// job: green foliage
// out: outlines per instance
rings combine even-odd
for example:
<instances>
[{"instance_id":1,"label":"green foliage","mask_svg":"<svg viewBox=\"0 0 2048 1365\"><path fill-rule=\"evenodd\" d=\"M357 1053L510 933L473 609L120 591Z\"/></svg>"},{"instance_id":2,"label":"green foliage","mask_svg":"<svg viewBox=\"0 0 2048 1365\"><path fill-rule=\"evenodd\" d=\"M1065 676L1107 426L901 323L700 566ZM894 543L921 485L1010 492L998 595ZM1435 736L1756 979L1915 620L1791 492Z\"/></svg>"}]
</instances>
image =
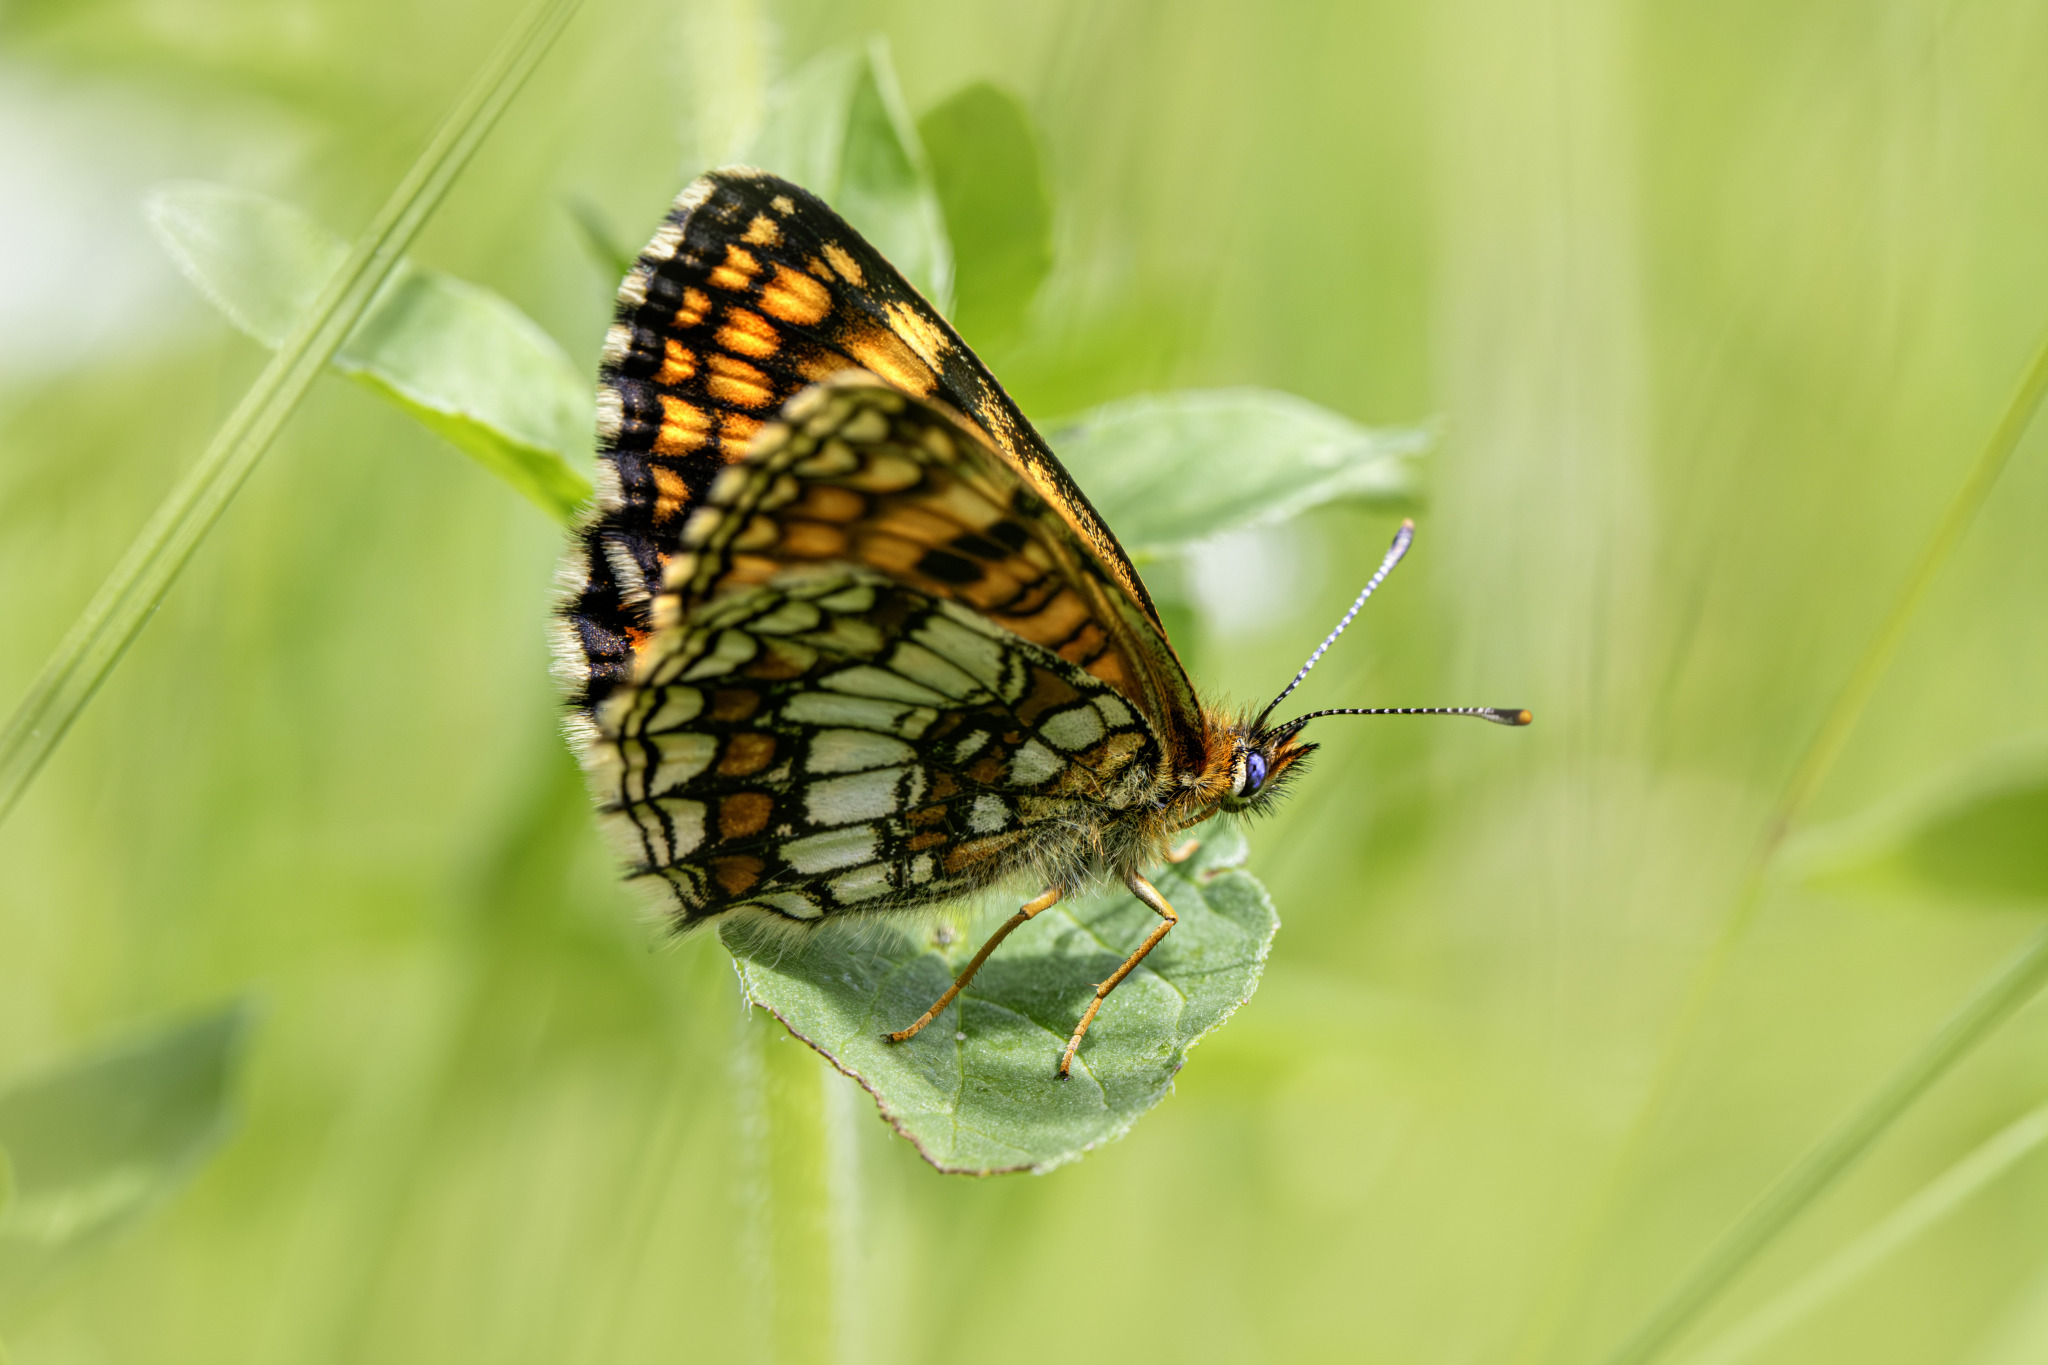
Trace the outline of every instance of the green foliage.
<instances>
[{"instance_id":1,"label":"green foliage","mask_svg":"<svg viewBox=\"0 0 2048 1365\"><path fill-rule=\"evenodd\" d=\"M881 1036L916 1019L943 992L998 921L987 916L969 928L901 928L886 920L790 939L725 930L747 994L873 1094L885 1118L939 1170L973 1174L1052 1169L1124 1134L1139 1117L1166 1097L1189 1049L1252 995L1279 923L1259 881L1240 869L1247 852L1243 834L1227 824L1203 828L1204 843L1187 863L1153 874L1154 883L1181 917L1177 925L1108 999L1084 1041L1069 1080L1054 1079L1055 1062L1095 989L1160 921L1120 887L1100 890L1042 913L1015 931L949 1008L909 1042L892 1045Z\"/></svg>"},{"instance_id":2,"label":"green foliage","mask_svg":"<svg viewBox=\"0 0 2048 1365\"><path fill-rule=\"evenodd\" d=\"M933 185L941 205L954 259L954 324L974 347L986 348L1012 341L1024 325L1028 308L1053 265L1053 204L1037 135L1028 112L1018 97L988 82L973 82L926 112L916 125L931 162Z\"/></svg>"},{"instance_id":3,"label":"green foliage","mask_svg":"<svg viewBox=\"0 0 2048 1365\"><path fill-rule=\"evenodd\" d=\"M949 310L954 259L918 130L907 112L884 39L823 53L774 89L763 123L737 160L782 175L825 199L893 263L942 312Z\"/></svg>"},{"instance_id":4,"label":"green foliage","mask_svg":"<svg viewBox=\"0 0 2048 1365\"><path fill-rule=\"evenodd\" d=\"M1190 390L1118 400L1090 411L1052 434L1053 445L1070 472L1133 555L1157 555L1222 533L1289 520L1328 502L1349 499L1380 506L1408 506L1418 492L1415 461L1433 442L1427 430L1370 430L1293 395L1260 389Z\"/></svg>"},{"instance_id":5,"label":"green foliage","mask_svg":"<svg viewBox=\"0 0 2048 1365\"><path fill-rule=\"evenodd\" d=\"M447 274L405 264L398 269L332 359L333 366L404 410L506 482L560 523L568 523L590 495L589 479L576 468L588 461L589 385L546 332L497 294ZM347 254L347 244L294 207L247 191L209 184L182 184L159 189L147 203L151 226L186 276L241 330L273 349L298 324Z\"/></svg>"},{"instance_id":6,"label":"green foliage","mask_svg":"<svg viewBox=\"0 0 2048 1365\"><path fill-rule=\"evenodd\" d=\"M144 1036L108 1051L74 1061L0 1093L0 1144L10 1176L0 1187L14 1197L0 1201L0 1311L11 1310L114 1233L181 1186L224 1140L229 1128L235 1075L250 1023L246 1007L237 1005Z\"/></svg>"},{"instance_id":7,"label":"green foliage","mask_svg":"<svg viewBox=\"0 0 2048 1365\"><path fill-rule=\"evenodd\" d=\"M1255 999L1209 1038L1132 1136L1047 1179L942 1180L811 1050L737 996L715 938L657 948L592 830L543 670L548 587L561 536L440 453L440 439L349 385L317 385L167 597L148 574L111 599L152 622L110 678L89 653L131 621L97 611L55 697L0 743L0 805L16 790L14 750L108 681L0 832L0 1074L15 1076L124 1020L262 984L267 1020L239 1138L181 1195L4 1326L21 1362L506 1361L1034 1362L1061 1357L1567 1365L1610 1355L1798 1158L1844 1121L2041 925L2016 860L1992 887L1880 849L2031 788L2022 768L1953 788L1929 778L2027 734L2048 670L2040 607L2048 464L2033 432L1929 586L1799 826L1872 835L1867 877L1768 869L1744 936L1717 948L1772 812L1995 423L2048 314L2047 14L2017 0L1885 8L1595 3L1144 8L592 1L409 255L504 296L587 367L609 319L611 282L587 260L564 202L599 205L613 250L643 242L686 174L724 158L782 70L882 28L914 113L981 79L1017 93L1037 118L1060 253L994 368L1039 423L1133 394L1245 385L1302 395L1369 431L1443 414L1416 551L1304 687L1303 706L1508 700L1539 710L1524 735L1455 722L1333 721L1288 807L1252 831L1250 864L1287 917ZM0 680L15 698L262 363L242 337L192 323L187 291L133 220L148 186L187 176L259 189L355 236L512 18L503 4L90 0L0 13L0 141L11 223L0 287ZM1812 1310L1745 1357L1759 1365L2017 1365L2045 1354L2048 1277L2038 1234L2048 1150L2002 1144L1996 1183L1901 1244L1896 1230L2041 1102L2048 1018L2025 1007L1917 1097L1660 1359L1714 1351L1789 1296ZM1174 639L1206 696L1268 698L1380 556L1395 515L1350 498L1192 559ZM1877 1238L1886 1256L1822 1303L1807 1284ZM1208 615L1205 583L1229 577L1259 612Z\"/></svg>"},{"instance_id":8,"label":"green foliage","mask_svg":"<svg viewBox=\"0 0 2048 1365\"><path fill-rule=\"evenodd\" d=\"M2000 747L1942 778L1849 821L1809 833L1793 855L1806 876L1817 885L1854 892L1937 897L2048 908L2048 749L2037 743Z\"/></svg>"}]
</instances>

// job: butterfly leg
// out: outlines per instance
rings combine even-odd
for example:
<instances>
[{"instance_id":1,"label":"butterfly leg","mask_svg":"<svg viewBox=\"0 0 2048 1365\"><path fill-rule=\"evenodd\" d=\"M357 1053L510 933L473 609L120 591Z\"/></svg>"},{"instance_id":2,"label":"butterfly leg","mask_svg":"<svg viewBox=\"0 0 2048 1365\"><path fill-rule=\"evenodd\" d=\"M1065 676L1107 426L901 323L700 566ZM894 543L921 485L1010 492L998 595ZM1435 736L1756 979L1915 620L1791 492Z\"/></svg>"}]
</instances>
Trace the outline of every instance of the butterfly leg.
<instances>
[{"instance_id":1,"label":"butterfly leg","mask_svg":"<svg viewBox=\"0 0 2048 1365\"><path fill-rule=\"evenodd\" d=\"M1126 878L1126 886L1139 900L1160 916L1163 921L1124 962L1115 973L1097 987L1095 995L1070 1038L1057 1069L1056 1078L1067 1079L1076 1052L1104 1000L1138 965L1179 921L1170 905L1145 878L1134 873Z\"/></svg>"},{"instance_id":2,"label":"butterfly leg","mask_svg":"<svg viewBox=\"0 0 2048 1365\"><path fill-rule=\"evenodd\" d=\"M1178 864L1190 857L1198 850L1202 842L1199 838L1190 837L1177 846L1170 848L1164 855L1164 860L1170 864ZM1207 821L1210 817L1209 811L1204 813L1180 825L1174 832L1192 828Z\"/></svg>"},{"instance_id":3,"label":"butterfly leg","mask_svg":"<svg viewBox=\"0 0 2048 1365\"><path fill-rule=\"evenodd\" d=\"M1058 903L1065 893L1061 888L1052 888L1028 903L994 932L942 996L917 1020L905 1029L884 1035L886 1040L895 1043L907 1041L935 1019L963 990L992 953L1009 934L1036 915Z\"/></svg>"}]
</instances>

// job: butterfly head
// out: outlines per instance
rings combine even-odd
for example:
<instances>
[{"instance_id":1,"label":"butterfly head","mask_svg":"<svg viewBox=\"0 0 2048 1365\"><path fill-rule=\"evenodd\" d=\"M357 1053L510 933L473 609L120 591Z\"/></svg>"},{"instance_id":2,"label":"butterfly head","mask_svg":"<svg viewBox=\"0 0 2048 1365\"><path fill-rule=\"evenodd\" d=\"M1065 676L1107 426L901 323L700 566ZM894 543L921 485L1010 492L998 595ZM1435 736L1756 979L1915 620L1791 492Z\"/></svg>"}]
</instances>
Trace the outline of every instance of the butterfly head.
<instances>
[{"instance_id":1,"label":"butterfly head","mask_svg":"<svg viewBox=\"0 0 2048 1365\"><path fill-rule=\"evenodd\" d=\"M1219 809L1232 813L1256 813L1269 808L1295 774L1298 764L1318 746L1299 742L1297 726L1283 731L1256 732L1248 723L1231 728L1232 756L1229 783L1218 799Z\"/></svg>"}]
</instances>

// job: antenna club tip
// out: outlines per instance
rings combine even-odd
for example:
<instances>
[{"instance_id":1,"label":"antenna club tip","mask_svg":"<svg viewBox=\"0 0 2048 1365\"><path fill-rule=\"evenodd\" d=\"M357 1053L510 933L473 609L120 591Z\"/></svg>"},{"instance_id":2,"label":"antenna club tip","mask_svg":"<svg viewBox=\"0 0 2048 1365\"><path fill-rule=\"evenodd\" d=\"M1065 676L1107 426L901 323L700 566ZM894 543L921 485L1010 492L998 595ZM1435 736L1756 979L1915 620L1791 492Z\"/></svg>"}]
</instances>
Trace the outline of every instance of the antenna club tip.
<instances>
[{"instance_id":1,"label":"antenna club tip","mask_svg":"<svg viewBox=\"0 0 2048 1365\"><path fill-rule=\"evenodd\" d=\"M1404 517L1401 523L1401 529L1412 533L1415 528L1415 523L1412 517Z\"/></svg>"},{"instance_id":2,"label":"antenna club tip","mask_svg":"<svg viewBox=\"0 0 2048 1365\"><path fill-rule=\"evenodd\" d=\"M1524 708L1511 711L1503 711L1504 716L1512 726L1527 726L1533 722L1533 711Z\"/></svg>"}]
</instances>

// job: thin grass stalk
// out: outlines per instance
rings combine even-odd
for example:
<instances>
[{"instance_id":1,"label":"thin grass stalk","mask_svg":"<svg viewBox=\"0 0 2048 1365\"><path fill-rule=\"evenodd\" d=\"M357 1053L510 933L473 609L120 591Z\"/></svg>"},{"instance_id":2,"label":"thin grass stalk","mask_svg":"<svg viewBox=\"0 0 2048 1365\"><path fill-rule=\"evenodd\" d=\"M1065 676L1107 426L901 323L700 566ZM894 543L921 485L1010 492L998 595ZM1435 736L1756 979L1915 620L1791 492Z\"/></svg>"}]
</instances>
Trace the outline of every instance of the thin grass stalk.
<instances>
[{"instance_id":1,"label":"thin grass stalk","mask_svg":"<svg viewBox=\"0 0 2048 1365\"><path fill-rule=\"evenodd\" d=\"M535 0L527 15L474 79L304 317L285 340L197 462L166 498L65 636L0 734L0 820L4 820L127 650L322 370L351 331L493 125L572 16L582 0Z\"/></svg>"},{"instance_id":2,"label":"thin grass stalk","mask_svg":"<svg viewBox=\"0 0 2048 1365\"><path fill-rule=\"evenodd\" d=\"M1735 1365L1812 1315L1912 1241L1958 1211L1971 1198L2048 1141L2048 1105L2040 1106L2022 1116L1966 1155L1795 1284L1751 1312L1696 1351L1684 1356L1682 1365Z\"/></svg>"},{"instance_id":3,"label":"thin grass stalk","mask_svg":"<svg viewBox=\"0 0 2048 1365\"><path fill-rule=\"evenodd\" d=\"M735 1120L732 1185L738 1216L736 1256L742 1293L741 1309L746 1319L745 1358L754 1365L772 1365L776 1358L775 1341L776 1286L775 1282L769 1146L772 1135L766 1070L760 1026L754 1020L754 1010L742 987L739 1013L733 1025L728 1061Z\"/></svg>"},{"instance_id":4,"label":"thin grass stalk","mask_svg":"<svg viewBox=\"0 0 2048 1365\"><path fill-rule=\"evenodd\" d=\"M1762 901L1775 857L1841 752L1933 582L1989 496L2048 395L2048 337L2034 353L2001 417L1921 552L1889 611L1799 758L1763 828L1731 910L1688 988L1646 1097L1631 1124L1590 1211L1566 1255L1578 1292L1557 1296L1524 1335L1515 1358L1526 1361L1551 1357L1573 1308L1583 1300L1593 1254L1611 1228L1622 1190L1626 1189L1650 1138L1666 1114L1710 1003ZM2002 975L1983 989L1995 989ZM1685 1294L1682 1286L1668 1303Z\"/></svg>"},{"instance_id":5,"label":"thin grass stalk","mask_svg":"<svg viewBox=\"0 0 2048 1365\"><path fill-rule=\"evenodd\" d=\"M831 1365L867 1365L869 1328L863 1270L867 1238L857 1127L861 1099L852 1080L821 1060L816 1068L821 1089L824 1178L831 1288Z\"/></svg>"},{"instance_id":6,"label":"thin grass stalk","mask_svg":"<svg viewBox=\"0 0 2048 1365\"><path fill-rule=\"evenodd\" d=\"M2048 979L2048 930L2042 930L1848 1117L1785 1172L1721 1239L1684 1279L1604 1361L1604 1365L1644 1365L1670 1346L1757 1256L1819 1196L1849 1171L1923 1094L2033 996Z\"/></svg>"}]
</instances>

